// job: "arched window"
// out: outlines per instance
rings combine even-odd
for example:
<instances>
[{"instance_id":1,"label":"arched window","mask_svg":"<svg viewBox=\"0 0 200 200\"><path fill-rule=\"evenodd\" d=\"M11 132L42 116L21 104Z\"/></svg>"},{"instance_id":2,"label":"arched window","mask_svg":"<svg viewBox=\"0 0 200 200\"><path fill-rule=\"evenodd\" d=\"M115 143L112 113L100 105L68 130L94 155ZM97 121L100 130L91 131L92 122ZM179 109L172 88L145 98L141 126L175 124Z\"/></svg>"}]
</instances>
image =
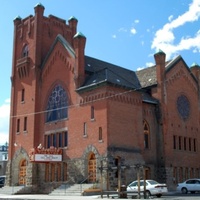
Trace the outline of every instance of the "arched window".
<instances>
[{"instance_id":1,"label":"arched window","mask_svg":"<svg viewBox=\"0 0 200 200\"><path fill-rule=\"evenodd\" d=\"M91 152L88 158L88 171L89 179L88 179L90 183L96 182L96 158L94 153L92 152Z\"/></svg>"},{"instance_id":2,"label":"arched window","mask_svg":"<svg viewBox=\"0 0 200 200\"><path fill-rule=\"evenodd\" d=\"M47 108L46 118L46 122L47 122L64 119L68 117L68 100L66 92L61 85L57 85L53 90L48 99Z\"/></svg>"},{"instance_id":3,"label":"arched window","mask_svg":"<svg viewBox=\"0 0 200 200\"><path fill-rule=\"evenodd\" d=\"M22 57L27 57L29 53L29 49L27 44L26 44L23 49L22 52Z\"/></svg>"},{"instance_id":4,"label":"arched window","mask_svg":"<svg viewBox=\"0 0 200 200\"><path fill-rule=\"evenodd\" d=\"M150 137L150 132L148 123L144 120L143 122L144 134L144 147L145 149L149 149L150 147L150 141L149 143Z\"/></svg>"},{"instance_id":5,"label":"arched window","mask_svg":"<svg viewBox=\"0 0 200 200\"><path fill-rule=\"evenodd\" d=\"M24 158L23 161L22 159L20 163L19 178L19 184L21 185L25 185L26 183L26 172L27 162Z\"/></svg>"}]
</instances>

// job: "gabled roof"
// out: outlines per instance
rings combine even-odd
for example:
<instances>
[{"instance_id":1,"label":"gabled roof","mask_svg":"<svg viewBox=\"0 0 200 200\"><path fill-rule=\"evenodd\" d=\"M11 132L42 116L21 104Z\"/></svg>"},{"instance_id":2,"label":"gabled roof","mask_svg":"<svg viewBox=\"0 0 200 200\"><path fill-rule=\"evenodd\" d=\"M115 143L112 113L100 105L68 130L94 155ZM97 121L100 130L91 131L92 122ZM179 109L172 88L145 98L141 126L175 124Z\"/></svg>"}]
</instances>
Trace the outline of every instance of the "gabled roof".
<instances>
[{"instance_id":1,"label":"gabled roof","mask_svg":"<svg viewBox=\"0 0 200 200\"><path fill-rule=\"evenodd\" d=\"M47 55L44 60L42 65L41 68L43 68L45 64L48 59L54 48L58 41L59 42L60 42L63 46L74 59L75 57L75 52L73 48L72 47L62 35L58 34L51 47L50 48L50 49Z\"/></svg>"},{"instance_id":2,"label":"gabled roof","mask_svg":"<svg viewBox=\"0 0 200 200\"><path fill-rule=\"evenodd\" d=\"M143 89L144 88L155 86L157 85L156 67L156 65L155 64L154 66L146 68L142 70L136 72L138 78ZM181 61L183 62L187 70L190 71L190 70L185 62L181 56L180 55L178 56L172 60L165 62L165 69L166 73L172 69L176 64L177 63ZM191 75L195 80L197 79L191 73Z\"/></svg>"},{"instance_id":3,"label":"gabled roof","mask_svg":"<svg viewBox=\"0 0 200 200\"><path fill-rule=\"evenodd\" d=\"M87 56L85 56L85 70L87 75L88 75L83 85L78 89L79 91L83 89L89 88L103 83L112 84L121 87L123 87L131 89L137 89L141 88L141 86L135 72L110 63L106 62Z\"/></svg>"}]
</instances>

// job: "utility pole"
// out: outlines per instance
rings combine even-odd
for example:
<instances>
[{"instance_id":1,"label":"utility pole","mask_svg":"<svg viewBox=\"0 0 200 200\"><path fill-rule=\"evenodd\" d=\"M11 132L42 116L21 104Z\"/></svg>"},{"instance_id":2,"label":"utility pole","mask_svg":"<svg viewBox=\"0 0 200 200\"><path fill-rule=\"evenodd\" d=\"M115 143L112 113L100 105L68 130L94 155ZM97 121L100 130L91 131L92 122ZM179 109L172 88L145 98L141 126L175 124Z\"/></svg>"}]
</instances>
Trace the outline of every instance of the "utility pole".
<instances>
[{"instance_id":1,"label":"utility pole","mask_svg":"<svg viewBox=\"0 0 200 200\"><path fill-rule=\"evenodd\" d=\"M136 164L135 166L137 173L138 189L138 199L141 199L141 194L140 191L141 193L140 186L140 170L142 166L140 164Z\"/></svg>"},{"instance_id":2,"label":"utility pole","mask_svg":"<svg viewBox=\"0 0 200 200\"><path fill-rule=\"evenodd\" d=\"M146 169L143 165L143 173L144 187L144 199L146 199L147 198L146 193Z\"/></svg>"},{"instance_id":3,"label":"utility pole","mask_svg":"<svg viewBox=\"0 0 200 200\"><path fill-rule=\"evenodd\" d=\"M137 173L138 187L138 199L142 198L141 197L140 192L140 168L141 167L137 166Z\"/></svg>"},{"instance_id":4,"label":"utility pole","mask_svg":"<svg viewBox=\"0 0 200 200\"><path fill-rule=\"evenodd\" d=\"M100 168L99 166L100 174L100 182L101 194L101 198L103 198L103 170L106 170L107 172L107 192L108 190L108 167L106 166L105 168L103 165L103 160L104 160L106 159L102 159L101 161L100 159Z\"/></svg>"},{"instance_id":5,"label":"utility pole","mask_svg":"<svg viewBox=\"0 0 200 200\"><path fill-rule=\"evenodd\" d=\"M102 175L103 171L103 162L101 159L100 163L100 167L99 168L100 172L101 186L101 198L103 198L103 179Z\"/></svg>"},{"instance_id":6,"label":"utility pole","mask_svg":"<svg viewBox=\"0 0 200 200\"><path fill-rule=\"evenodd\" d=\"M121 159L119 156L118 161L118 188L119 196L120 198L121 188Z\"/></svg>"}]
</instances>

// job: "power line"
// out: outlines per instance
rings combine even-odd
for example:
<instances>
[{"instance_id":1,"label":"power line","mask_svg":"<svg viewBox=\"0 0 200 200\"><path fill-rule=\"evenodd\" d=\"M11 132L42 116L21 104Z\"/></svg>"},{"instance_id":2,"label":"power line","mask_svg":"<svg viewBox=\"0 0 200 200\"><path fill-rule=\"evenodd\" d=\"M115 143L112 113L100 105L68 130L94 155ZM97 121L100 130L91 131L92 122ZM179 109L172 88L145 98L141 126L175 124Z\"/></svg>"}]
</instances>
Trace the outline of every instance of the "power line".
<instances>
[{"instance_id":1,"label":"power line","mask_svg":"<svg viewBox=\"0 0 200 200\"><path fill-rule=\"evenodd\" d=\"M118 96L123 95L127 93L129 93L137 90L138 89L135 89L127 91L114 94L104 97L89 101L88 101L84 103L79 103L68 106L61 107L53 109L40 111L36 112L29 113L25 114L16 115L12 115L11 118L17 118L27 116L41 114L51 112L58 110L67 109L75 107L81 106L95 102L102 100L103 100L111 98Z\"/></svg>"}]
</instances>

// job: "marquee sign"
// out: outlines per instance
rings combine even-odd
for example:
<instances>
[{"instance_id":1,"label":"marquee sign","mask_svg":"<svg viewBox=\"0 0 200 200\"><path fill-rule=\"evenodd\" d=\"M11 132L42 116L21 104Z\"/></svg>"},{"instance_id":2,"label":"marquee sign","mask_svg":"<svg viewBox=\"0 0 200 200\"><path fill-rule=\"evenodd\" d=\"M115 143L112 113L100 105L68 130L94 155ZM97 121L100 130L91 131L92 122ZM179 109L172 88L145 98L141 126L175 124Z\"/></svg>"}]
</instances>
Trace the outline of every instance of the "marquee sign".
<instances>
[{"instance_id":1,"label":"marquee sign","mask_svg":"<svg viewBox=\"0 0 200 200\"><path fill-rule=\"evenodd\" d=\"M60 149L53 147L48 148L50 149L38 148L32 148L29 153L29 158L31 162L61 162L62 160L62 149Z\"/></svg>"}]
</instances>

